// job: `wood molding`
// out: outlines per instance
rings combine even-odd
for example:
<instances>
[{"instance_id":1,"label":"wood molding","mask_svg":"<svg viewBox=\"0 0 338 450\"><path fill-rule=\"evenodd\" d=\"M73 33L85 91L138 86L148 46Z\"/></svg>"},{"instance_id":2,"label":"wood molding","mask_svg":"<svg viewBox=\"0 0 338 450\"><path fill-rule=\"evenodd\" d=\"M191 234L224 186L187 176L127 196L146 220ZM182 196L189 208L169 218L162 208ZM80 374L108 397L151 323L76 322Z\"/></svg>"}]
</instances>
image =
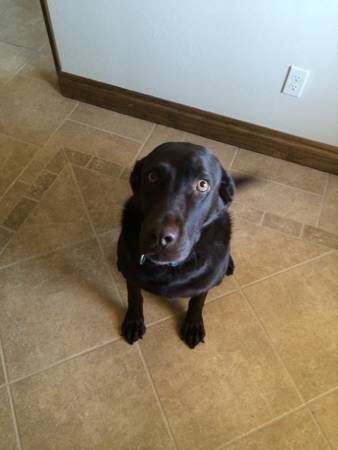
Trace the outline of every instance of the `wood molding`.
<instances>
[{"instance_id":1,"label":"wood molding","mask_svg":"<svg viewBox=\"0 0 338 450\"><path fill-rule=\"evenodd\" d=\"M271 156L290 161L327 172L338 174L338 147L299 137L205 111L140 93L70 74L60 71L59 76L59 82L62 94L71 98L157 123L186 131L242 148L251 150Z\"/></svg>"}]
</instances>

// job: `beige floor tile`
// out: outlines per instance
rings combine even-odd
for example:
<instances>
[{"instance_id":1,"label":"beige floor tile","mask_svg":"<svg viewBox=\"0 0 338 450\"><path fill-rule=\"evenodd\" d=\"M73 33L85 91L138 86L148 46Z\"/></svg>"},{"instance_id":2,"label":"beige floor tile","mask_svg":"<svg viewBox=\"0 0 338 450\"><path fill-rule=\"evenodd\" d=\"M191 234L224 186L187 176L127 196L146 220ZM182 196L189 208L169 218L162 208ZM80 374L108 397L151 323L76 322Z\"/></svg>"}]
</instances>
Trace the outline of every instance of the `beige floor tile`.
<instances>
[{"instance_id":1,"label":"beige floor tile","mask_svg":"<svg viewBox=\"0 0 338 450\"><path fill-rule=\"evenodd\" d=\"M4 450L14 450L18 448L16 443L16 439L12 419L7 391L5 387L1 387L0 390L0 448Z\"/></svg>"},{"instance_id":2,"label":"beige floor tile","mask_svg":"<svg viewBox=\"0 0 338 450\"><path fill-rule=\"evenodd\" d=\"M82 202L79 191L71 172L71 169L67 166L60 174L49 190L44 195L42 199L35 207L23 224L19 228L0 257L0 264L7 264L22 259L50 251L57 247L82 241L91 237L92 233Z\"/></svg>"},{"instance_id":3,"label":"beige floor tile","mask_svg":"<svg viewBox=\"0 0 338 450\"><path fill-rule=\"evenodd\" d=\"M7 188L12 184L32 158L37 151L38 147L20 142L6 136L0 134L0 198L5 192Z\"/></svg>"},{"instance_id":4,"label":"beige floor tile","mask_svg":"<svg viewBox=\"0 0 338 450\"><path fill-rule=\"evenodd\" d=\"M269 212L273 214L300 222L315 225L318 219L321 203L321 196L310 192L306 192L292 187L263 179L259 179L256 183L246 185L237 190L236 199L238 202L255 209ZM233 171L234 175L239 172Z\"/></svg>"},{"instance_id":5,"label":"beige floor tile","mask_svg":"<svg viewBox=\"0 0 338 450\"><path fill-rule=\"evenodd\" d=\"M38 1L13 1L2 13L0 16L0 40L16 45L31 48L37 50L47 41L47 35L45 25L42 16L41 8Z\"/></svg>"},{"instance_id":6,"label":"beige floor tile","mask_svg":"<svg viewBox=\"0 0 338 450\"><path fill-rule=\"evenodd\" d=\"M84 350L118 336L122 310L117 293L108 270L94 241L89 241L74 247L61 250L43 257L20 263L1 271L0 291L2 300L0 306L0 328L9 376L11 380L24 376Z\"/></svg>"},{"instance_id":7,"label":"beige floor tile","mask_svg":"<svg viewBox=\"0 0 338 450\"><path fill-rule=\"evenodd\" d=\"M78 167L74 167L74 172L82 193L90 215L93 221L94 226L97 232L100 233L110 230L115 227L119 226L121 218L123 205L130 195L131 191L128 181L114 177L110 177L98 172Z\"/></svg>"},{"instance_id":8,"label":"beige floor tile","mask_svg":"<svg viewBox=\"0 0 338 450\"><path fill-rule=\"evenodd\" d=\"M338 234L331 233L322 229L308 225L305 225L302 235L303 239L314 242L318 244L326 246L330 248L337 249L338 251Z\"/></svg>"},{"instance_id":9,"label":"beige floor tile","mask_svg":"<svg viewBox=\"0 0 338 450\"><path fill-rule=\"evenodd\" d=\"M232 253L236 267L235 272L235 277L241 285L252 282L302 262L330 251L327 247L322 246L303 240L292 237L273 229L262 227L248 221L239 218L235 218L233 228Z\"/></svg>"},{"instance_id":10,"label":"beige floor tile","mask_svg":"<svg viewBox=\"0 0 338 450\"><path fill-rule=\"evenodd\" d=\"M0 86L8 82L17 72L32 56L34 54L33 51L25 48L12 45L4 42L0 42Z\"/></svg>"},{"instance_id":11,"label":"beige floor tile","mask_svg":"<svg viewBox=\"0 0 338 450\"><path fill-rule=\"evenodd\" d=\"M220 300L208 304L205 309L204 318L206 329L206 343L200 345L193 351L184 345L177 335L175 320L166 321L148 329L147 334L141 343L141 347L169 422L180 449L212 449L296 406L299 402L291 383L274 355L259 326L249 310L243 298L238 294L232 294Z\"/></svg>"},{"instance_id":12,"label":"beige floor tile","mask_svg":"<svg viewBox=\"0 0 338 450\"><path fill-rule=\"evenodd\" d=\"M3 369L1 361L0 362L0 386L5 383L5 381Z\"/></svg>"},{"instance_id":13,"label":"beige floor tile","mask_svg":"<svg viewBox=\"0 0 338 450\"><path fill-rule=\"evenodd\" d=\"M338 176L330 175L329 178L329 182L327 192L325 197L322 211L319 222L319 227L333 233L338 234Z\"/></svg>"},{"instance_id":14,"label":"beige floor tile","mask_svg":"<svg viewBox=\"0 0 338 450\"><path fill-rule=\"evenodd\" d=\"M310 405L310 408L315 415L316 418L329 440L331 444L334 449L338 448L338 392L337 390L318 400Z\"/></svg>"},{"instance_id":15,"label":"beige floor tile","mask_svg":"<svg viewBox=\"0 0 338 450\"><path fill-rule=\"evenodd\" d=\"M9 241L12 235L12 232L2 227L0 227L0 254L5 247Z\"/></svg>"},{"instance_id":16,"label":"beige floor tile","mask_svg":"<svg viewBox=\"0 0 338 450\"><path fill-rule=\"evenodd\" d=\"M92 155L113 163L117 164L120 168L132 165L134 159L139 149L141 144L119 136L103 131L98 130L72 121L66 121L50 140L46 146L55 149L59 149L64 148L70 150L75 150Z\"/></svg>"},{"instance_id":17,"label":"beige floor tile","mask_svg":"<svg viewBox=\"0 0 338 450\"><path fill-rule=\"evenodd\" d=\"M244 290L258 316L262 321L276 348L305 399L309 399L324 392L338 385L338 276L338 255L331 254L318 260L288 271L249 287Z\"/></svg>"},{"instance_id":18,"label":"beige floor tile","mask_svg":"<svg viewBox=\"0 0 338 450\"><path fill-rule=\"evenodd\" d=\"M14 184L6 193L0 200L0 223L4 222L18 203L22 200L23 196L28 192L29 186L28 186L20 181L16 181Z\"/></svg>"},{"instance_id":19,"label":"beige floor tile","mask_svg":"<svg viewBox=\"0 0 338 450\"><path fill-rule=\"evenodd\" d=\"M33 56L22 68L19 73L19 75L32 78L41 79L50 82L54 84L57 82L57 76L53 59L51 53L47 54L40 52Z\"/></svg>"},{"instance_id":20,"label":"beige floor tile","mask_svg":"<svg viewBox=\"0 0 338 450\"><path fill-rule=\"evenodd\" d=\"M152 123L136 118L90 105L81 103L72 114L70 118L107 131L120 134L127 137L143 142L153 127Z\"/></svg>"},{"instance_id":21,"label":"beige floor tile","mask_svg":"<svg viewBox=\"0 0 338 450\"><path fill-rule=\"evenodd\" d=\"M294 163L271 157L265 155L242 149L240 149L235 158L233 165L233 169L254 174L258 176L283 183L315 193L319 194L323 193L327 178L327 174L318 170L299 165Z\"/></svg>"},{"instance_id":22,"label":"beige floor tile","mask_svg":"<svg viewBox=\"0 0 338 450\"><path fill-rule=\"evenodd\" d=\"M157 321L183 312L187 309L188 303L188 299L167 299L157 296L143 290L144 304L144 314L146 325ZM100 238L108 263L111 269L118 288L123 300L124 304L127 305L127 291L125 279L117 269L117 242L120 230L116 229L104 234ZM237 289L237 285L232 277L225 277L222 283L211 290L208 295L207 302L225 295Z\"/></svg>"},{"instance_id":23,"label":"beige floor tile","mask_svg":"<svg viewBox=\"0 0 338 450\"><path fill-rule=\"evenodd\" d=\"M281 231L284 233L297 237L299 237L302 229L302 224L291 219L284 218L277 215L273 214L267 212L264 216L263 220L262 225Z\"/></svg>"},{"instance_id":24,"label":"beige floor tile","mask_svg":"<svg viewBox=\"0 0 338 450\"><path fill-rule=\"evenodd\" d=\"M226 144L182 131L166 127L157 124L154 130L143 149L141 154L138 159L146 155L156 147L162 143L172 141L182 142L185 141L201 145L213 150L213 151L219 159L224 168L228 168L236 151L236 148L230 145Z\"/></svg>"},{"instance_id":25,"label":"beige floor tile","mask_svg":"<svg viewBox=\"0 0 338 450\"><path fill-rule=\"evenodd\" d=\"M2 106L0 110L0 132L10 135L35 144L40 144L44 143L55 129L60 125L67 115L75 106L76 102L61 95L56 87L47 81L17 76L6 85L6 89L0 90L0 102Z\"/></svg>"},{"instance_id":26,"label":"beige floor tile","mask_svg":"<svg viewBox=\"0 0 338 450\"><path fill-rule=\"evenodd\" d=\"M313 420L308 410L301 410L290 415L242 439L238 442L226 447L227 450L307 450L329 450L328 443Z\"/></svg>"},{"instance_id":27,"label":"beige floor tile","mask_svg":"<svg viewBox=\"0 0 338 450\"><path fill-rule=\"evenodd\" d=\"M238 217L249 221L258 224L261 222L264 212L262 211L256 210L240 203L235 200L231 205L230 208L230 213L232 218L234 218Z\"/></svg>"},{"instance_id":28,"label":"beige floor tile","mask_svg":"<svg viewBox=\"0 0 338 450\"><path fill-rule=\"evenodd\" d=\"M168 450L173 448L152 390L135 346L131 347L120 341L69 361L57 367L18 383L13 386L16 411L24 448L28 450L45 449L61 450L68 449L109 450L113 449L126 450L149 449Z\"/></svg>"}]
</instances>

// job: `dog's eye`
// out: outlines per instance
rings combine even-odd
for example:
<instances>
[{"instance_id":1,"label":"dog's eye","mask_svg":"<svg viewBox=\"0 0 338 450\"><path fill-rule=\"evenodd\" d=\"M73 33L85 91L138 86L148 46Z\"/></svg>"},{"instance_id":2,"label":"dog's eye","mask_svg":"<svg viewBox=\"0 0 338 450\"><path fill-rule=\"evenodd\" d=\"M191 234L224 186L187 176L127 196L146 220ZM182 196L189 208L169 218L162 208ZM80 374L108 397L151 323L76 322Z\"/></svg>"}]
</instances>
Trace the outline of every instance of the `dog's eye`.
<instances>
[{"instance_id":1,"label":"dog's eye","mask_svg":"<svg viewBox=\"0 0 338 450\"><path fill-rule=\"evenodd\" d=\"M154 171L150 171L147 175L147 179L149 183L156 183L154 182L158 181L158 177L159 178L157 173Z\"/></svg>"},{"instance_id":2,"label":"dog's eye","mask_svg":"<svg viewBox=\"0 0 338 450\"><path fill-rule=\"evenodd\" d=\"M196 189L200 192L206 192L208 191L210 187L208 182L206 180L202 179L197 182Z\"/></svg>"}]
</instances>

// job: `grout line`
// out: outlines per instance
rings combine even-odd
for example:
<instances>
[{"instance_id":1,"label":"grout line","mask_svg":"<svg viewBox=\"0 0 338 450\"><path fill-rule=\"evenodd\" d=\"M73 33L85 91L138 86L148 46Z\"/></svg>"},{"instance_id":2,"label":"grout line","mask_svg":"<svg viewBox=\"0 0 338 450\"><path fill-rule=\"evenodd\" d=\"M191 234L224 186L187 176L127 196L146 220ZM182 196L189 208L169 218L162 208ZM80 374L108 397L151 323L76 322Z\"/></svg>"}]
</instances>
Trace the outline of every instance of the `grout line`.
<instances>
[{"instance_id":1,"label":"grout line","mask_svg":"<svg viewBox=\"0 0 338 450\"><path fill-rule=\"evenodd\" d=\"M227 170L229 170L229 172L232 168L232 166L238 154L240 149L238 148L240 147L235 147L234 155L233 156L231 160Z\"/></svg>"},{"instance_id":2,"label":"grout line","mask_svg":"<svg viewBox=\"0 0 338 450\"><path fill-rule=\"evenodd\" d=\"M176 450L178 450L178 446L173 432L170 426L169 421L166 415L163 407L153 379L151 375L150 371L147 365L143 354L140 347L139 343L137 341L136 346L137 349L145 370L147 376L157 402L158 406L160 410L163 421L167 429L168 434L172 441Z\"/></svg>"},{"instance_id":3,"label":"grout line","mask_svg":"<svg viewBox=\"0 0 338 450\"><path fill-rule=\"evenodd\" d=\"M322 198L318 214L318 217L316 221L315 226L319 228L319 224L321 216L323 211L324 205L326 198L329 184L330 176L327 172L326 185L325 183L324 189L322 193Z\"/></svg>"},{"instance_id":4,"label":"grout line","mask_svg":"<svg viewBox=\"0 0 338 450\"><path fill-rule=\"evenodd\" d=\"M62 250L69 249L93 240L94 238L92 235L91 237L78 241L67 244L57 246L52 249L45 252L41 252L36 254L36 255L25 257L22 258L7 264L1 265L0 266L0 271L14 266L19 264L22 263L36 259L45 257L53 253L55 253Z\"/></svg>"},{"instance_id":5,"label":"grout line","mask_svg":"<svg viewBox=\"0 0 338 450\"><path fill-rule=\"evenodd\" d=\"M63 359L57 361L49 365L35 371L29 373L21 377L12 380L7 383L11 385L25 380L41 373L48 371L48 370L56 367L83 355L85 355L91 352L109 345L120 340L121 340L120 336L115 336L107 341L88 348Z\"/></svg>"},{"instance_id":6,"label":"grout line","mask_svg":"<svg viewBox=\"0 0 338 450\"><path fill-rule=\"evenodd\" d=\"M314 423L317 427L320 433L322 434L328 445L332 450L334 450L333 446L332 446L330 441L324 429L322 428L315 415L310 408L307 408L308 411L311 416Z\"/></svg>"},{"instance_id":7,"label":"grout line","mask_svg":"<svg viewBox=\"0 0 338 450\"><path fill-rule=\"evenodd\" d=\"M283 369L289 380L294 388L301 403L301 404L305 404L305 400L302 394L298 388L281 356L275 347L272 339L265 327L263 323L257 314L247 295L241 290L239 291L246 302L251 312L251 313L255 320L259 325L276 358Z\"/></svg>"},{"instance_id":8,"label":"grout line","mask_svg":"<svg viewBox=\"0 0 338 450\"><path fill-rule=\"evenodd\" d=\"M266 211L261 211L263 212L262 216L257 224L257 225L272 229L273 229L275 228L268 227L265 225L263 225L264 220L266 215ZM286 234L289 236L290 236L289 234L285 233ZM281 231L279 230L278 230L276 231Z\"/></svg>"},{"instance_id":9,"label":"grout line","mask_svg":"<svg viewBox=\"0 0 338 450\"><path fill-rule=\"evenodd\" d=\"M134 165L139 156L142 152L145 146L152 134L156 126L156 125L154 122L151 128L151 129L134 157L131 162L130 166L124 166L119 176L121 177L127 169L128 169Z\"/></svg>"},{"instance_id":10,"label":"grout line","mask_svg":"<svg viewBox=\"0 0 338 450\"><path fill-rule=\"evenodd\" d=\"M1 336L0 337L0 364L2 363L4 377L5 379L5 385L6 387L9 400L10 406L11 415L18 448L20 450L22 449L21 440L18 426L16 414L15 410L15 406L12 393L11 388L9 381L4 351L3 348Z\"/></svg>"},{"instance_id":11,"label":"grout line","mask_svg":"<svg viewBox=\"0 0 338 450\"><path fill-rule=\"evenodd\" d=\"M295 268L297 268L317 260L334 253L333 249L328 250L328 251L314 257L293 265L269 275L266 276L254 281L241 285L241 289L244 289L251 286L266 280L270 278L272 278L281 274L289 271Z\"/></svg>"},{"instance_id":12,"label":"grout line","mask_svg":"<svg viewBox=\"0 0 338 450\"><path fill-rule=\"evenodd\" d=\"M322 394L321 394L286 412L268 421L263 424L253 428L246 432L215 448L214 450L222 450L248 436L269 426L298 411L308 408L311 404L319 399L324 397L329 394L338 390L338 386L331 389ZM329 443L331 448L330 441Z\"/></svg>"},{"instance_id":13,"label":"grout line","mask_svg":"<svg viewBox=\"0 0 338 450\"><path fill-rule=\"evenodd\" d=\"M267 181L275 184L287 187L297 190L301 192L313 195L318 197L322 197L323 194L320 194L304 189L285 183L268 178L260 175L256 175L247 171L240 170L236 169L231 169L237 173L244 174L248 174L254 179ZM315 170L317 169L312 169Z\"/></svg>"},{"instance_id":14,"label":"grout line","mask_svg":"<svg viewBox=\"0 0 338 450\"><path fill-rule=\"evenodd\" d=\"M76 119L69 118L67 119L69 122L73 122L81 125L86 126L92 129L120 137L127 140L132 141L138 144L142 144L142 140L140 140L130 137L124 135L119 133L102 128L83 122ZM78 104L83 103L82 101ZM107 110L113 112L115 111ZM132 116L127 116L130 117Z\"/></svg>"},{"instance_id":15,"label":"grout line","mask_svg":"<svg viewBox=\"0 0 338 450\"><path fill-rule=\"evenodd\" d=\"M40 145L33 144L13 137L5 133L1 132L0 134L6 135L5 136L23 144L28 145L35 147L36 147L36 152L41 149L45 147L51 138L51 137L55 135L56 133L61 127L67 119L70 114L74 111L77 106L78 102L76 102L76 104L68 114L67 113L64 119L54 131L53 131L44 144ZM35 160L35 155L34 153L32 157L22 169L17 176L7 188L0 198L0 201L4 197L13 186L14 185L16 181L20 181L20 179L23 173L30 163L34 160ZM45 165L44 168L46 167Z\"/></svg>"},{"instance_id":16,"label":"grout line","mask_svg":"<svg viewBox=\"0 0 338 450\"><path fill-rule=\"evenodd\" d=\"M122 307L125 308L125 306L120 292L118 288L118 284L108 264L104 250L93 223L90 215L82 192L80 187L78 183L73 169L70 164L70 168L74 182L77 188L79 195L81 199L84 210L87 217L88 222L92 230L93 236L96 241L98 247L103 261L103 264L108 273L108 276L111 278L113 286L118 296L118 299Z\"/></svg>"}]
</instances>

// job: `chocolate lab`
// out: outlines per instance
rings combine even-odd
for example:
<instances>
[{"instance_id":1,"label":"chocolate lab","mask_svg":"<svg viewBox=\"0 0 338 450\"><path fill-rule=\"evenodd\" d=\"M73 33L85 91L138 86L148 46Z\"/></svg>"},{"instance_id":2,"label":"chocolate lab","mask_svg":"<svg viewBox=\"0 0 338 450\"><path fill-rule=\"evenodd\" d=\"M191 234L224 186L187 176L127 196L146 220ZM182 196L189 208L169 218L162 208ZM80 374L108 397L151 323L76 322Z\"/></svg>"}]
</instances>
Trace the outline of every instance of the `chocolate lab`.
<instances>
[{"instance_id":1,"label":"chocolate lab","mask_svg":"<svg viewBox=\"0 0 338 450\"><path fill-rule=\"evenodd\" d=\"M181 329L181 336L188 346L193 348L200 342L204 342L205 332L202 315L203 306L208 292L211 288L220 283L225 275L231 275L235 269L230 253L231 220L228 211L228 207L234 197L235 187L233 179L221 166L220 162L210 150L201 146L188 143L171 142L160 145L147 156L135 164L130 179L133 194L125 206L122 219L122 228L118 244L118 268L126 279L128 292L128 310L122 326L122 334L130 345L144 336L145 330L141 289L169 298L190 297L188 310Z\"/></svg>"}]
</instances>

